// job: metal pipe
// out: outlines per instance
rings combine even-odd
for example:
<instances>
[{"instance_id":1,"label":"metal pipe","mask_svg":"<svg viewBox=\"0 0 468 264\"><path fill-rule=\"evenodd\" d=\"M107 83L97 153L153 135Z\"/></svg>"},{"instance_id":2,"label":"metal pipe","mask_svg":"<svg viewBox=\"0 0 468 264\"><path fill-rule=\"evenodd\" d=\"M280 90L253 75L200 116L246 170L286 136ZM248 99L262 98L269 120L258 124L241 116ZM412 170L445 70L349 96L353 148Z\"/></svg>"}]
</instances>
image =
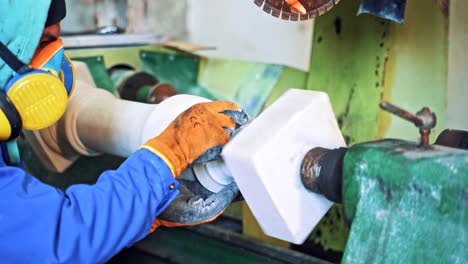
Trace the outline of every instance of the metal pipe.
<instances>
[{"instance_id":1,"label":"metal pipe","mask_svg":"<svg viewBox=\"0 0 468 264\"><path fill-rule=\"evenodd\" d=\"M342 203L342 170L344 157L348 149L347 148L329 149L317 147L311 150L305 156L301 165L301 179L304 186L310 191L324 195L328 200L339 203Z\"/></svg>"}]
</instances>

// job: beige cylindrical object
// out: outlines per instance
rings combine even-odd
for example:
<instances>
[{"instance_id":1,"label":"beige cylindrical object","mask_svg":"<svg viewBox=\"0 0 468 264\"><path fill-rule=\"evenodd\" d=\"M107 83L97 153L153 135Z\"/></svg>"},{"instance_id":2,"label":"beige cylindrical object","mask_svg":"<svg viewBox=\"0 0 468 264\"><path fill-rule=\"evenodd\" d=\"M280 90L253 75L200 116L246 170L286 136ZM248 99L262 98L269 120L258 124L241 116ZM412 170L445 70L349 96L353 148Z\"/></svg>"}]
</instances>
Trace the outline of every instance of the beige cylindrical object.
<instances>
[{"instance_id":1,"label":"beige cylindrical object","mask_svg":"<svg viewBox=\"0 0 468 264\"><path fill-rule=\"evenodd\" d=\"M137 149L141 144L141 129L147 120L147 118L154 109L152 105L118 99L108 91L101 89L97 89L86 84L78 81L76 86L79 86L69 103L64 119L67 138L71 145L82 155L95 155L99 153L107 153L123 157L127 157Z\"/></svg>"},{"instance_id":2,"label":"beige cylindrical object","mask_svg":"<svg viewBox=\"0 0 468 264\"><path fill-rule=\"evenodd\" d=\"M73 95L70 99L66 113L57 123L46 129L33 133L30 137L35 144L38 153L48 155L49 159L44 159L47 166L53 170L62 172L67 168L77 159L78 155L93 156L105 153L127 158L148 140L158 135L181 113L195 104L210 101L201 97L189 95L178 95L170 97L158 104L149 104L119 99L106 90L96 88L87 67L82 63L76 62L78 77ZM200 166L196 166L195 173L197 178L204 187L213 192L218 192L226 185L232 182L232 178L222 161L214 161Z\"/></svg>"},{"instance_id":3,"label":"beige cylindrical object","mask_svg":"<svg viewBox=\"0 0 468 264\"><path fill-rule=\"evenodd\" d=\"M89 156L104 153L127 157L137 150L143 143L159 134L181 113L196 103L205 102L209 100L200 97L188 95L178 95L170 98L156 105L118 99L108 91L101 89L97 89L83 82L77 81L77 88L73 96L70 100L68 109L63 118L67 139L74 149L83 155Z\"/></svg>"}]
</instances>

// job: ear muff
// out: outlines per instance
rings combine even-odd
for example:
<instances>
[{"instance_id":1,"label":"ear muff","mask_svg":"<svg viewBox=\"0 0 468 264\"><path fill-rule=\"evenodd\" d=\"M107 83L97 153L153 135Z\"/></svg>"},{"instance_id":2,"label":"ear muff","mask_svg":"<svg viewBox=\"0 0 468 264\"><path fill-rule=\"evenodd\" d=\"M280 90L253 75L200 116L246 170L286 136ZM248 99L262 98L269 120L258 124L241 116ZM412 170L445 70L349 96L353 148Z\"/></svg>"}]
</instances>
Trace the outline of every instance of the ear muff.
<instances>
[{"instance_id":1,"label":"ear muff","mask_svg":"<svg viewBox=\"0 0 468 264\"><path fill-rule=\"evenodd\" d=\"M61 67L64 63L63 56L63 43L58 39L39 51L31 62L39 63L38 68L46 67L49 69L34 69L20 61L8 48L5 44L0 41L0 57L9 67L17 73L1 90L0 101L0 141L8 140L16 138L22 129L33 130L41 129L50 126L62 116L66 109L68 98L68 91L64 86L64 82L67 82L71 91L74 81L74 77L67 77L67 72L62 72ZM65 71L73 70L71 63ZM62 75L62 80L58 75Z\"/></svg>"},{"instance_id":2,"label":"ear muff","mask_svg":"<svg viewBox=\"0 0 468 264\"><path fill-rule=\"evenodd\" d=\"M34 69L25 73L16 75L13 79L10 80L5 89L5 93L9 100L16 110L22 121L22 128L29 130L41 129L50 126L60 118L66 110L68 95L64 85L59 78L52 73L47 71Z\"/></svg>"},{"instance_id":3,"label":"ear muff","mask_svg":"<svg viewBox=\"0 0 468 264\"><path fill-rule=\"evenodd\" d=\"M6 141L18 137L21 131L22 125L21 118L19 114L4 92L0 90L0 141Z\"/></svg>"}]
</instances>

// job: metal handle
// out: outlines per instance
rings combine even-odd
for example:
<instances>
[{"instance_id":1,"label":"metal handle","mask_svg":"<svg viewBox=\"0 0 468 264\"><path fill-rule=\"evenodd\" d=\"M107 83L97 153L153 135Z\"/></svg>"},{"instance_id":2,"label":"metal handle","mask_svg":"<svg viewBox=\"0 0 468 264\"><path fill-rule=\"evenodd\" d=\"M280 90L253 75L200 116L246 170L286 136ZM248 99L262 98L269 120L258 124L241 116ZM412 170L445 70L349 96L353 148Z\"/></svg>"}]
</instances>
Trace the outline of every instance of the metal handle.
<instances>
[{"instance_id":1,"label":"metal handle","mask_svg":"<svg viewBox=\"0 0 468 264\"><path fill-rule=\"evenodd\" d=\"M424 147L429 145L429 136L431 129L435 127L437 119L435 114L427 107L423 107L420 111L415 114L413 114L399 107L388 102L381 102L380 106L383 110L387 111L415 124L420 130L421 139L420 146Z\"/></svg>"}]
</instances>

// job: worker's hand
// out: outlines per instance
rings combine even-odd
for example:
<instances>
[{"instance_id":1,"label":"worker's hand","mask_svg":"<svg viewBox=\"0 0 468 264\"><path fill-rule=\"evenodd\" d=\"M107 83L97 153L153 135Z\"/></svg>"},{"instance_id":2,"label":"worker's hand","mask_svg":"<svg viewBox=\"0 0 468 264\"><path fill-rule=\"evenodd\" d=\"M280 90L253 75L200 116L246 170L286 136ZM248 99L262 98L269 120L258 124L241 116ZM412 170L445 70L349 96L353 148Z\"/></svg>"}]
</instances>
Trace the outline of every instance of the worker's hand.
<instances>
[{"instance_id":1,"label":"worker's hand","mask_svg":"<svg viewBox=\"0 0 468 264\"><path fill-rule=\"evenodd\" d=\"M247 123L248 119L247 114L237 105L233 103L225 101L215 101L217 102L200 103L193 106L182 113L158 136L145 143L142 147L148 149L158 155L167 163L175 177L179 176L187 167L195 161L195 163L200 163L220 157L221 149L229 140L235 129L241 125Z\"/></svg>"},{"instance_id":2,"label":"worker's hand","mask_svg":"<svg viewBox=\"0 0 468 264\"><path fill-rule=\"evenodd\" d=\"M179 194L175 199L158 217L153 223L151 228L150 233L160 226L170 227L187 226L191 226L198 225L210 222L214 220L223 213L226 208L234 201L238 201L240 196L238 188L236 184L232 183L223 188L219 193L212 193L206 189L199 183L195 180L179 179Z\"/></svg>"}]
</instances>

